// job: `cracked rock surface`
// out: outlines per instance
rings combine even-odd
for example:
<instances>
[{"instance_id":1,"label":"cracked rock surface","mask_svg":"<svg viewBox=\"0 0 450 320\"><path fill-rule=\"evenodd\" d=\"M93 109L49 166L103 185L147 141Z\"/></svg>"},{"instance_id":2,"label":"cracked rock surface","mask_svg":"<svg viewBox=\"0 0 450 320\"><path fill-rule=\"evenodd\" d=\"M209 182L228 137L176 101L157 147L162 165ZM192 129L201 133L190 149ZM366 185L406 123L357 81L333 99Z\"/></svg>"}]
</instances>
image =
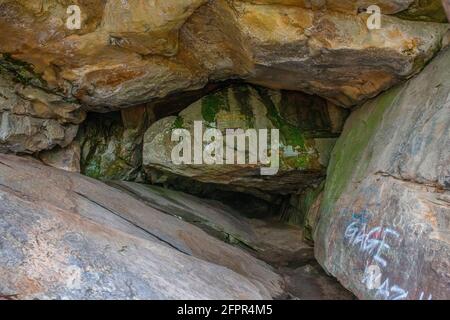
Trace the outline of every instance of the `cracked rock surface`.
<instances>
[{"instance_id":1,"label":"cracked rock surface","mask_svg":"<svg viewBox=\"0 0 450 320\"><path fill-rule=\"evenodd\" d=\"M0 152L5 153L32 153L44 150L49 150L56 146L65 147L70 144L77 134L78 126L84 119L85 115L78 104L65 101L62 97L46 92L40 89L14 82L16 81L0 67Z\"/></svg>"}]
</instances>

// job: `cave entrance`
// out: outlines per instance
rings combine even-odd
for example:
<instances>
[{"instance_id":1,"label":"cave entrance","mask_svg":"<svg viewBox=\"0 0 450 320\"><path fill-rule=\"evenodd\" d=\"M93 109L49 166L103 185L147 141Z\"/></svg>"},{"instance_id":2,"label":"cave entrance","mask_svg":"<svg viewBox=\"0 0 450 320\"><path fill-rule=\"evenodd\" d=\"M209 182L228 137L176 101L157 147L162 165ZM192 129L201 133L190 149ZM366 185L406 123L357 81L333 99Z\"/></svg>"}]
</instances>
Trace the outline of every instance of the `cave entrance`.
<instances>
[{"instance_id":1,"label":"cave entrance","mask_svg":"<svg viewBox=\"0 0 450 320\"><path fill-rule=\"evenodd\" d=\"M314 231L319 218L319 206L324 184L326 169L331 150L342 128L348 112L318 97L296 92L270 90L261 87L239 83L227 83L219 85L213 85L184 97L172 98L164 103L159 102L142 105L104 114L90 113L80 129L76 140L81 150L81 170L83 174L106 182L112 186L163 212L195 225L212 236L233 246L239 247L272 266L286 281L286 298L299 299L350 299L354 297L337 282L326 274L314 258ZM261 176L257 166L251 165L210 166L203 164L177 167L171 163L171 150L174 142L169 133L176 129L192 130L192 123L199 120L205 121L206 127L222 130L229 128L277 128L280 132L280 171L274 176Z\"/></svg>"}]
</instances>

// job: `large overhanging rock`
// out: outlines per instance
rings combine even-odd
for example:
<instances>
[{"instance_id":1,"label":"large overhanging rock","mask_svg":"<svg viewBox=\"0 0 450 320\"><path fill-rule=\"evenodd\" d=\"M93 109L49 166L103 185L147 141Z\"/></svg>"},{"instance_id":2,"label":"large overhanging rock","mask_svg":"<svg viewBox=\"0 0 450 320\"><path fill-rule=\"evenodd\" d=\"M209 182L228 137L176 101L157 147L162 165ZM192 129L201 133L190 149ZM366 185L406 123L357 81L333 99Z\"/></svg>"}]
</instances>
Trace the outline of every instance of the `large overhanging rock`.
<instances>
[{"instance_id":1,"label":"large overhanging rock","mask_svg":"<svg viewBox=\"0 0 450 320\"><path fill-rule=\"evenodd\" d=\"M144 137L143 158L144 168L150 173L155 169L168 173L192 178L199 181L239 187L246 190L255 189L276 193L289 193L303 188L308 185L318 183L324 176L328 160L328 156L339 132L345 116L345 110L329 104L321 98L294 92L275 91L248 85L237 85L206 96L182 111L178 117L169 117L159 120L148 129ZM257 150L251 150L247 140L245 164L238 163L236 158L232 158L227 155L228 151L234 152L237 158L237 142L233 135L240 129L245 140L244 130L253 129L258 137ZM210 128L218 129L223 137L223 157L217 156L214 164L209 163L204 153L211 144L212 140L205 141L203 134ZM270 175L263 174L261 168L277 166L270 155L270 164L263 162L260 154L270 154L261 147L265 145L268 150L273 149L272 154L279 153L279 167ZM191 136L183 138L183 142L188 141L184 150L180 150L178 140L172 142L172 135L175 129L185 129ZM279 147L275 145L269 132L273 129L279 130ZM199 122L202 132L195 132L195 122ZM185 163L181 164L173 156L181 155ZM268 130L269 137L260 136L262 130ZM250 163L253 154L258 163ZM236 149L229 148L234 139ZM195 156L199 156L201 163L196 163ZM234 130L231 134L227 133L227 129ZM200 152L194 151L197 147L201 148ZM186 155L191 151L191 156Z\"/></svg>"},{"instance_id":2,"label":"large overhanging rock","mask_svg":"<svg viewBox=\"0 0 450 320\"><path fill-rule=\"evenodd\" d=\"M282 279L266 264L240 249L213 238L197 227L150 207L130 196L98 181L75 174L47 167L35 160L29 160L10 155L0 155L0 294L21 299L268 299L279 296L282 292Z\"/></svg>"},{"instance_id":3,"label":"large overhanging rock","mask_svg":"<svg viewBox=\"0 0 450 320\"><path fill-rule=\"evenodd\" d=\"M413 0L342 0L244 0L242 1L258 4L274 4L296 6L311 9L325 9L350 13L356 13L373 5L378 5L384 14L393 14L398 13L407 9L413 4L421 1ZM439 0L426 1L429 2L436 3L440 6Z\"/></svg>"},{"instance_id":4,"label":"large overhanging rock","mask_svg":"<svg viewBox=\"0 0 450 320\"><path fill-rule=\"evenodd\" d=\"M450 240L449 236L450 202L450 49L439 55L419 76L367 103L351 115L333 153L321 209L321 218L316 239L316 256L325 268L360 298L393 299L450 299Z\"/></svg>"},{"instance_id":5,"label":"large overhanging rock","mask_svg":"<svg viewBox=\"0 0 450 320\"><path fill-rule=\"evenodd\" d=\"M175 55L178 51L178 36L179 30L185 22L198 7L208 1L206 0L185 0L181 1L177 0L154 1L113 1L106 1L104 15L102 22L102 29L109 34L110 41L119 47L126 48L143 55L154 54L158 54L170 56Z\"/></svg>"},{"instance_id":6,"label":"large overhanging rock","mask_svg":"<svg viewBox=\"0 0 450 320\"><path fill-rule=\"evenodd\" d=\"M348 1L328 1L329 10L321 10L320 6L302 6L303 1L277 1L273 5L229 0L203 1L129 1L125 3L118 1L76 1L82 12L81 29L72 31L66 27L68 2L3 0L0 4L0 52L11 54L13 58L30 63L36 74L41 75L46 87L82 101L90 109L99 111L123 107L167 96L171 93L202 88L209 81L238 77L274 88L301 90L320 95L343 105L351 106L375 95L419 71L440 47L447 25L406 21L383 15L381 30L368 30L366 23L369 15L355 13L355 3ZM409 1L396 1L386 7L387 1L378 1L385 13L393 13L408 7ZM367 1L355 2L363 8Z\"/></svg>"},{"instance_id":7,"label":"large overhanging rock","mask_svg":"<svg viewBox=\"0 0 450 320\"><path fill-rule=\"evenodd\" d=\"M273 88L281 88L317 94L341 105L355 105L373 96L421 70L425 61L429 60L439 47L442 35L449 26L408 22L385 16L382 21L383 25L380 30L368 30L366 24L367 16L361 15L354 17L344 14L326 14L291 8L280 9L276 7L252 6L236 3L234 7L237 12L236 21L249 45L255 65L254 71L247 79L252 82Z\"/></svg>"},{"instance_id":8,"label":"large overhanging rock","mask_svg":"<svg viewBox=\"0 0 450 320\"><path fill-rule=\"evenodd\" d=\"M450 21L446 16L445 7L448 6L448 0L425 0L427 1L419 0L414 0L407 10L405 10L397 14L397 16L403 19L415 20L422 21L426 21L445 22Z\"/></svg>"},{"instance_id":9,"label":"large overhanging rock","mask_svg":"<svg viewBox=\"0 0 450 320\"><path fill-rule=\"evenodd\" d=\"M63 97L48 93L32 86L15 83L13 78L0 67L0 152L27 153L33 153L44 150L50 149L56 146L65 147L74 139L78 128L78 124L83 121L85 116L79 105L75 103L65 101Z\"/></svg>"}]
</instances>

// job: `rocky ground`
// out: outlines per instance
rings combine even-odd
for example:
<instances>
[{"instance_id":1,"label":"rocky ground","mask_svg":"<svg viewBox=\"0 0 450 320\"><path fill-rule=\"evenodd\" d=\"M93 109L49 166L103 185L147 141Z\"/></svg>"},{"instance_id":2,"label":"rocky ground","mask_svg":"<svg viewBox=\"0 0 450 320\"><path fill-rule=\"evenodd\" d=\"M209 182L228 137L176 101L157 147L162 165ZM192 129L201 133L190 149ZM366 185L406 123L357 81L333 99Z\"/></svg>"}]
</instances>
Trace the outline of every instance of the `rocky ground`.
<instances>
[{"instance_id":1,"label":"rocky ground","mask_svg":"<svg viewBox=\"0 0 450 320\"><path fill-rule=\"evenodd\" d=\"M234 210L220 203L157 187L127 182L111 182L112 187L81 175L50 168L35 160L18 158L14 156L0 156L0 194L2 202L1 239L2 252L0 259L2 269L0 287L3 296L21 299L91 299L100 298L117 299L205 298L236 299L286 298L293 299L345 299L353 296L319 268L314 256L312 247L303 242L301 228L268 221L243 218ZM211 287L207 291L201 287Z\"/></svg>"}]
</instances>

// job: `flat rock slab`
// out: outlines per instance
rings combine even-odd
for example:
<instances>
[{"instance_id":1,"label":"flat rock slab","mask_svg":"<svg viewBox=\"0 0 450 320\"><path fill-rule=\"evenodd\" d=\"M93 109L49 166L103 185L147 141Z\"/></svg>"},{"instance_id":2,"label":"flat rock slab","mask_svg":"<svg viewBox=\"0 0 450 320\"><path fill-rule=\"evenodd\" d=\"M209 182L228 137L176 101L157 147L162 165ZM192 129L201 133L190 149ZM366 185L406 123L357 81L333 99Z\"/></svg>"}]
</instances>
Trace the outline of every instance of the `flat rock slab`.
<instances>
[{"instance_id":1,"label":"flat rock slab","mask_svg":"<svg viewBox=\"0 0 450 320\"><path fill-rule=\"evenodd\" d=\"M346 300L355 298L352 294L340 285L335 278L327 275L315 259L313 247L305 242L302 227L286 225L275 218L263 220L245 218L236 211L217 201L197 197L181 192L150 185L145 185L131 182L115 181L108 184L125 191L154 208L188 222L195 224L210 234L230 243L248 250L249 253L273 266L278 274L282 276L286 284L286 292L283 298L304 300L319 299Z\"/></svg>"},{"instance_id":2,"label":"flat rock slab","mask_svg":"<svg viewBox=\"0 0 450 320\"><path fill-rule=\"evenodd\" d=\"M125 193L89 178L44 166L37 161L6 155L0 155L0 247L0 295L27 299L65 298L70 299L180 299L257 299L275 297L283 293L281 277L274 273L268 265L243 251L213 238L200 229L148 206Z\"/></svg>"},{"instance_id":3,"label":"flat rock slab","mask_svg":"<svg viewBox=\"0 0 450 320\"><path fill-rule=\"evenodd\" d=\"M211 234L231 243L241 243L251 247L255 246L257 241L255 232L247 219L239 215L239 213L217 201L199 198L185 193L156 186L123 181L107 182L112 186L127 192L135 197L139 200L160 211L196 225Z\"/></svg>"},{"instance_id":4,"label":"flat rock slab","mask_svg":"<svg viewBox=\"0 0 450 320\"><path fill-rule=\"evenodd\" d=\"M221 240L244 248L254 255L271 264L277 263L286 256L303 248L311 248L303 240L303 232L301 227L286 225L275 218L263 220L246 218L237 211L225 205L218 201L201 198L181 192L156 186L122 181L114 181L109 184L132 195L137 199L160 211L195 225Z\"/></svg>"}]
</instances>

